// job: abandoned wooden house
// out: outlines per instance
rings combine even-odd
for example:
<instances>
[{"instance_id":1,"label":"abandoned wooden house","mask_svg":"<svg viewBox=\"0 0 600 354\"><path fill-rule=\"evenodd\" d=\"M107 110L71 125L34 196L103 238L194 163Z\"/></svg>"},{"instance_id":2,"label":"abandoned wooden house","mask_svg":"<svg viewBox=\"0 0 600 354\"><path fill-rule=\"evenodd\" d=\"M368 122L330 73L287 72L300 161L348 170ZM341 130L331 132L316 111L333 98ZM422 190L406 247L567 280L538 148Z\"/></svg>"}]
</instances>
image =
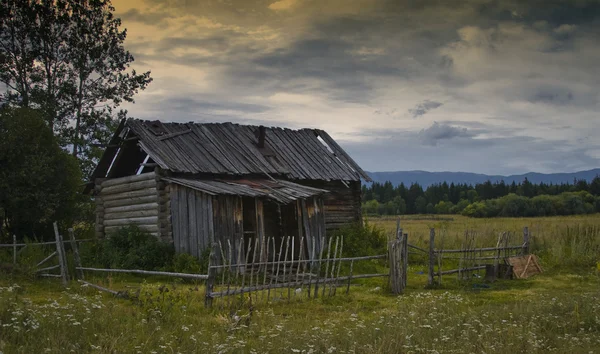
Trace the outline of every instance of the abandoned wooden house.
<instances>
[{"instance_id":1,"label":"abandoned wooden house","mask_svg":"<svg viewBox=\"0 0 600 354\"><path fill-rule=\"evenodd\" d=\"M94 171L86 191L94 193L96 204L96 235L103 238L119 227L133 224L169 242L173 242L177 252L185 252L197 257L213 242L231 243L233 250L238 250L241 238L263 240L268 237L294 236L297 244L302 237L305 241L304 249L312 254L312 241L318 247L326 232L361 220L361 179L370 181L369 177L326 132L316 129L295 130L223 123L205 124L191 123L183 124L129 119L121 122Z\"/></svg>"}]
</instances>

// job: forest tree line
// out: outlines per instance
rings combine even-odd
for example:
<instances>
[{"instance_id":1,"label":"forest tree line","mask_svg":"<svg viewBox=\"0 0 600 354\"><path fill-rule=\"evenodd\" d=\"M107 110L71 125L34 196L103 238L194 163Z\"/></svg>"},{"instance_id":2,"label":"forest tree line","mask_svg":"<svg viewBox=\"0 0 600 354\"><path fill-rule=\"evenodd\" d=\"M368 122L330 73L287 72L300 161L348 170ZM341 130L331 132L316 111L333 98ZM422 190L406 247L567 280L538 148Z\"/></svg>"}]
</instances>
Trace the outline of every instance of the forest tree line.
<instances>
[{"instance_id":1,"label":"forest tree line","mask_svg":"<svg viewBox=\"0 0 600 354\"><path fill-rule=\"evenodd\" d=\"M390 182L381 183L375 182L368 186L364 184L362 188L363 213L371 215L434 214L461 214L474 217L486 217L505 216L509 217L567 215L586 214L600 212L600 177L596 176L592 181L576 180L572 183L556 184L532 183L526 178L520 183L507 184L503 181L493 183L489 181L473 185L469 184L440 183L424 188L416 182L407 187L403 184L395 186Z\"/></svg>"}]
</instances>

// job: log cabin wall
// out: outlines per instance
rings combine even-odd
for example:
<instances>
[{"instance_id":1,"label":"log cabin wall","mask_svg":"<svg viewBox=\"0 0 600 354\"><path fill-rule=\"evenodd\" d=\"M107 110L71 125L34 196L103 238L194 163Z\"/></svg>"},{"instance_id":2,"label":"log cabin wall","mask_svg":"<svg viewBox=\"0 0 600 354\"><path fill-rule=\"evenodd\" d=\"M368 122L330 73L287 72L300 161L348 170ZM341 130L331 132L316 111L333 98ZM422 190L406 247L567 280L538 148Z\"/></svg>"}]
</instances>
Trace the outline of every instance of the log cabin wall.
<instances>
[{"instance_id":1,"label":"log cabin wall","mask_svg":"<svg viewBox=\"0 0 600 354\"><path fill-rule=\"evenodd\" d=\"M96 236L101 238L121 227L132 225L136 225L155 236L160 237L159 220L159 196L157 186L156 176L154 172L137 175L103 180L96 184Z\"/></svg>"},{"instance_id":2,"label":"log cabin wall","mask_svg":"<svg viewBox=\"0 0 600 354\"><path fill-rule=\"evenodd\" d=\"M335 230L353 223L362 221L361 206L361 185L360 181L355 181L347 182L348 187L340 181L313 181L303 180L296 182L307 186L324 189L330 192L323 195L324 212L326 228L328 230Z\"/></svg>"}]
</instances>

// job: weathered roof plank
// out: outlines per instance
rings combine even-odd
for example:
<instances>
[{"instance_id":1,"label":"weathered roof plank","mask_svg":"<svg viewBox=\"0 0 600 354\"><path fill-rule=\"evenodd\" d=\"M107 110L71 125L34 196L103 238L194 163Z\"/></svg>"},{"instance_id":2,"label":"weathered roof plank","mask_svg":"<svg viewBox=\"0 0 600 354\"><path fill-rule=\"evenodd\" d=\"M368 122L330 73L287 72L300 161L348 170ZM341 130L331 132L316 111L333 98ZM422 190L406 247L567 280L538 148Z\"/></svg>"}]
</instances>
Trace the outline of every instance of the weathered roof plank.
<instances>
[{"instance_id":1,"label":"weathered roof plank","mask_svg":"<svg viewBox=\"0 0 600 354\"><path fill-rule=\"evenodd\" d=\"M259 127L229 123L165 123L157 121L147 121L128 119L124 124L139 140L138 145L162 168L173 172L194 174L249 175L267 174L276 177L303 180L336 180L357 181L362 178L370 180L368 176L342 149L328 134L321 130L313 129L296 130L277 128L265 128L265 148L259 148L255 134ZM93 176L105 175L107 167L105 163L99 165ZM318 136L328 145L332 152L323 145Z\"/></svg>"}]
</instances>

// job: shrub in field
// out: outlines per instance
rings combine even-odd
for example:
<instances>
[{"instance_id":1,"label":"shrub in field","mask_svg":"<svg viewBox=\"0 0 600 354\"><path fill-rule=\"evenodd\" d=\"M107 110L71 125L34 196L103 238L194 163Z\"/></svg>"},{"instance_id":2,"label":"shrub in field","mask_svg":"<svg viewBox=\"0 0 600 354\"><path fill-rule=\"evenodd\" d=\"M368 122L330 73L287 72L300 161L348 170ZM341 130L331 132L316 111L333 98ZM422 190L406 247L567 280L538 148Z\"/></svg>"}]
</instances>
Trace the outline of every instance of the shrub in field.
<instances>
[{"instance_id":1,"label":"shrub in field","mask_svg":"<svg viewBox=\"0 0 600 354\"><path fill-rule=\"evenodd\" d=\"M185 253L177 254L173 259L172 268L174 272L184 273L199 274L207 274L208 270L208 264L210 252L210 249L206 249L202 254L199 259L189 254Z\"/></svg>"},{"instance_id":2,"label":"shrub in field","mask_svg":"<svg viewBox=\"0 0 600 354\"><path fill-rule=\"evenodd\" d=\"M386 252L386 248L387 238L383 229L365 222L363 225L356 223L342 228L331 235L332 237L343 236L343 256L350 257L382 254Z\"/></svg>"},{"instance_id":3,"label":"shrub in field","mask_svg":"<svg viewBox=\"0 0 600 354\"><path fill-rule=\"evenodd\" d=\"M161 269L171 266L174 254L173 246L160 240L135 226L130 226L119 229L104 239L94 244L82 248L82 258L84 264L95 264L103 267L129 269L141 269L146 270Z\"/></svg>"}]
</instances>

